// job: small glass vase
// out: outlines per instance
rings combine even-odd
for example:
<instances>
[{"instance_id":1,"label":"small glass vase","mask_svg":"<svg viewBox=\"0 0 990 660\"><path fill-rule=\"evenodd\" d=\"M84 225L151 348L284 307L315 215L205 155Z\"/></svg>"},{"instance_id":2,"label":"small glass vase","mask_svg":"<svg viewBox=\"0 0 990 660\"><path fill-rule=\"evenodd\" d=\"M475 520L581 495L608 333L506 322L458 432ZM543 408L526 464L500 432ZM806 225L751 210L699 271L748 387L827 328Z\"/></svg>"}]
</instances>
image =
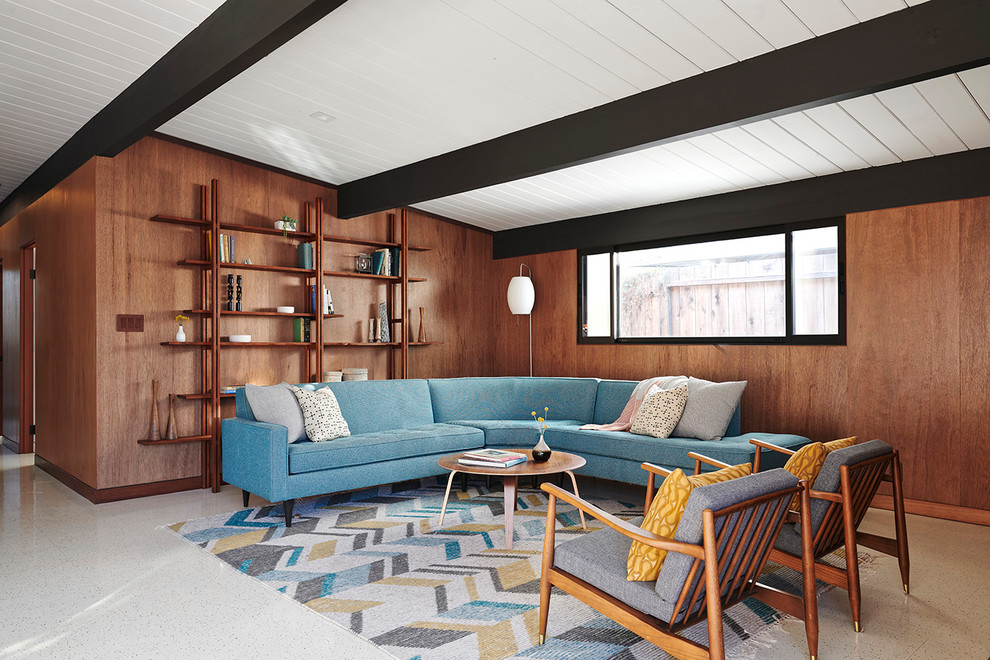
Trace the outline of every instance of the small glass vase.
<instances>
[{"instance_id":1,"label":"small glass vase","mask_svg":"<svg viewBox=\"0 0 990 660\"><path fill-rule=\"evenodd\" d=\"M186 336L183 325L180 323L178 330L175 337L176 342L184 343L186 340Z\"/></svg>"},{"instance_id":2,"label":"small glass vase","mask_svg":"<svg viewBox=\"0 0 990 660\"><path fill-rule=\"evenodd\" d=\"M540 432L539 440L532 450L532 457L535 462L546 462L551 458L552 451L546 443L544 439L543 432Z\"/></svg>"}]
</instances>

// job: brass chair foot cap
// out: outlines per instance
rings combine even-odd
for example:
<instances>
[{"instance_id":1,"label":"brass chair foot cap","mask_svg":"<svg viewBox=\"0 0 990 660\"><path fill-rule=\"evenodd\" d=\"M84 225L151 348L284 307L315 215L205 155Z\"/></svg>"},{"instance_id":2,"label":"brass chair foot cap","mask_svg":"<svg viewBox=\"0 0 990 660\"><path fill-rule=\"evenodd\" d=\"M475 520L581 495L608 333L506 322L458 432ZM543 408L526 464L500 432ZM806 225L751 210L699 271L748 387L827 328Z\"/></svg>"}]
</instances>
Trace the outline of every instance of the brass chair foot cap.
<instances>
[{"instance_id":1,"label":"brass chair foot cap","mask_svg":"<svg viewBox=\"0 0 990 660\"><path fill-rule=\"evenodd\" d=\"M857 633L862 631L862 629L859 621L854 621L854 629Z\"/></svg>"},{"instance_id":2,"label":"brass chair foot cap","mask_svg":"<svg viewBox=\"0 0 990 660\"><path fill-rule=\"evenodd\" d=\"M539 644L542 645L544 644L546 639L545 635L541 634L540 636L539 634Z\"/></svg>"},{"instance_id":3,"label":"brass chair foot cap","mask_svg":"<svg viewBox=\"0 0 990 660\"><path fill-rule=\"evenodd\" d=\"M904 585L903 583L903 588L905 593L907 594L911 593L909 591L909 585L905 583Z\"/></svg>"}]
</instances>

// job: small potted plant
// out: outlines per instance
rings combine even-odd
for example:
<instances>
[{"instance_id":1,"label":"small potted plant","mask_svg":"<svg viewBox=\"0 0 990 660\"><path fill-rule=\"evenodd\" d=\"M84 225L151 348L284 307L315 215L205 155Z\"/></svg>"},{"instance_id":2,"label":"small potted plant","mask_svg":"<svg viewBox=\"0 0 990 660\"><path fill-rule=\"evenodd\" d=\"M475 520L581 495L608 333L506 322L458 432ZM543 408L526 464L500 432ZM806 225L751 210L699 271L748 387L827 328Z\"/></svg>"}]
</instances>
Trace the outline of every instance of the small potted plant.
<instances>
[{"instance_id":1,"label":"small potted plant","mask_svg":"<svg viewBox=\"0 0 990 660\"><path fill-rule=\"evenodd\" d=\"M281 220L275 222L275 228L282 230L283 236L287 236L287 232L291 231L294 232L297 230L298 219L294 219L287 215L284 215Z\"/></svg>"},{"instance_id":2,"label":"small potted plant","mask_svg":"<svg viewBox=\"0 0 990 660\"><path fill-rule=\"evenodd\" d=\"M183 323L190 320L189 317L182 314L178 314L175 318L179 323L179 327L175 339L176 342L182 343L186 341L186 335L184 331Z\"/></svg>"}]
</instances>

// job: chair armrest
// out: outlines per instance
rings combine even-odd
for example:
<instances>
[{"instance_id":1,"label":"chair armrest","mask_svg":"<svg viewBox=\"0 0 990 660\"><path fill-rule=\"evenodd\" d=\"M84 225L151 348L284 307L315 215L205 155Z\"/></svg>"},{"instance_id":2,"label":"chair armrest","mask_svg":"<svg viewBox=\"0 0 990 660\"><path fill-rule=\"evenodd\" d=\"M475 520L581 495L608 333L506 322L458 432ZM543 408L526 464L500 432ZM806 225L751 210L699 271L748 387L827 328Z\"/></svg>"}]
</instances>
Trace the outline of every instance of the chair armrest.
<instances>
[{"instance_id":1,"label":"chair armrest","mask_svg":"<svg viewBox=\"0 0 990 660\"><path fill-rule=\"evenodd\" d=\"M811 498L821 499L833 502L842 503L843 499L841 493L833 493L813 490L809 490L809 494Z\"/></svg>"},{"instance_id":2,"label":"chair armrest","mask_svg":"<svg viewBox=\"0 0 990 660\"><path fill-rule=\"evenodd\" d=\"M546 482L541 485L541 489L550 495L558 498L576 507L582 511L594 517L618 532L631 539L652 547L685 554L700 559L704 559L704 550L702 546L675 541L668 537L657 535L629 523L552 484Z\"/></svg>"},{"instance_id":3,"label":"chair armrest","mask_svg":"<svg viewBox=\"0 0 990 660\"><path fill-rule=\"evenodd\" d=\"M229 418L222 421L222 472L224 480L233 485L272 502L277 502L289 499L288 488L288 445L287 430L285 426L247 420L240 418Z\"/></svg>"},{"instance_id":4,"label":"chair armrest","mask_svg":"<svg viewBox=\"0 0 990 660\"><path fill-rule=\"evenodd\" d=\"M644 507L644 515L650 510L654 497L656 489L654 475L665 477L669 475L672 471L647 462L643 462L640 467L650 473L647 478L646 489L646 493Z\"/></svg>"},{"instance_id":5,"label":"chair armrest","mask_svg":"<svg viewBox=\"0 0 990 660\"><path fill-rule=\"evenodd\" d=\"M778 452L790 456L796 453L795 451L772 444L758 439L750 438L749 442L756 447L753 464L753 473L759 472L761 467L761 449L766 449Z\"/></svg>"},{"instance_id":6,"label":"chair armrest","mask_svg":"<svg viewBox=\"0 0 990 660\"><path fill-rule=\"evenodd\" d=\"M701 463L705 463L720 469L728 467L732 467L728 464L695 452L689 452L688 456L695 460L695 475L700 474L701 470Z\"/></svg>"}]
</instances>

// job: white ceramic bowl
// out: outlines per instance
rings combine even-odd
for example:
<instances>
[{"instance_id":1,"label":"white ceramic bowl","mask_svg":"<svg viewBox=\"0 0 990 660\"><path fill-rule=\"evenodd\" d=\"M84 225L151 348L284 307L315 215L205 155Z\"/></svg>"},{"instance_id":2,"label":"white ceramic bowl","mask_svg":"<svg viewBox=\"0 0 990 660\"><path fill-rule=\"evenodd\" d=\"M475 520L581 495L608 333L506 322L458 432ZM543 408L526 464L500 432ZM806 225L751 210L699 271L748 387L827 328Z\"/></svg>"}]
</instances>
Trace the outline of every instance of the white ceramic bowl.
<instances>
[{"instance_id":1,"label":"white ceramic bowl","mask_svg":"<svg viewBox=\"0 0 990 660\"><path fill-rule=\"evenodd\" d=\"M289 314L294 313L294 306L276 306L276 311L280 313L287 313Z\"/></svg>"},{"instance_id":2,"label":"white ceramic bowl","mask_svg":"<svg viewBox=\"0 0 990 660\"><path fill-rule=\"evenodd\" d=\"M232 335L228 338L230 342L241 343L246 343L251 342L251 335L247 334L248 335Z\"/></svg>"}]
</instances>

